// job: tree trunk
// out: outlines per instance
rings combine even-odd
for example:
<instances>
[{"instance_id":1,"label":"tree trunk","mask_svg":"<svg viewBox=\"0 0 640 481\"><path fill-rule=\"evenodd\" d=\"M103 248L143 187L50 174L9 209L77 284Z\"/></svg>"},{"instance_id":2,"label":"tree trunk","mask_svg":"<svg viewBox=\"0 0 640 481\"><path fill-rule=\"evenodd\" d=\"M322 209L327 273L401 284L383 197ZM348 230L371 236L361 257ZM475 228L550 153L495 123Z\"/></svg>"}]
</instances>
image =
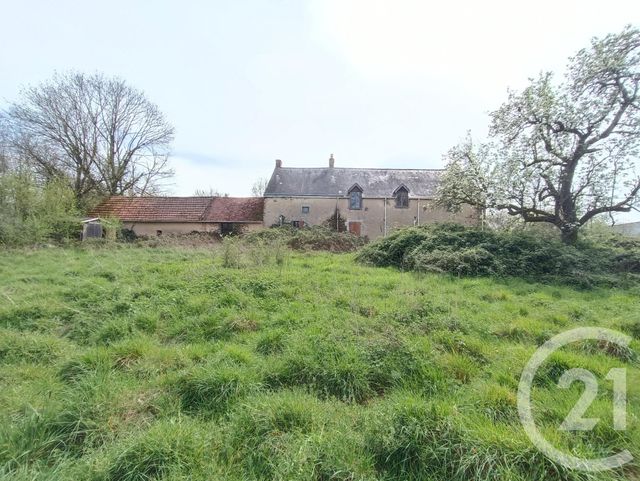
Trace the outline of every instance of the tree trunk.
<instances>
[{"instance_id":1,"label":"tree trunk","mask_svg":"<svg viewBox=\"0 0 640 481\"><path fill-rule=\"evenodd\" d=\"M567 245L576 245L578 238L578 232L579 228L573 224L568 226L563 226L561 229L561 238L563 243Z\"/></svg>"}]
</instances>

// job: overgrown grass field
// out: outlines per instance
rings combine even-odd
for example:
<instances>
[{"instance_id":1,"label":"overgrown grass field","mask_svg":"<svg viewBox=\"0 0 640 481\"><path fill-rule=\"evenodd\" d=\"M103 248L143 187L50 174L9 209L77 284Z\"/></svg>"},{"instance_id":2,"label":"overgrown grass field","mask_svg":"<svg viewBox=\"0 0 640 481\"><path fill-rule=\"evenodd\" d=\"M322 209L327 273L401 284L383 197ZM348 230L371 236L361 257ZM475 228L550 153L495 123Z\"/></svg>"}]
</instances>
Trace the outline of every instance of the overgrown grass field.
<instances>
[{"instance_id":1,"label":"overgrown grass field","mask_svg":"<svg viewBox=\"0 0 640 481\"><path fill-rule=\"evenodd\" d=\"M93 247L3 251L0 260L0 478L20 480L391 480L539 480L638 479L640 471L640 371L634 352L640 353L640 287L584 290L512 280L470 279L358 265L351 254L257 252L244 263L230 261L225 248L133 247L115 245L108 248ZM580 456L599 457L629 448L636 460L621 471L588 474L568 470L546 459L527 439L517 417L516 394L521 371L536 347L557 333L578 326L606 326L635 336L630 350L617 350L586 343L567 347L547 361L536 378L534 391L536 421L546 436L565 451ZM557 428L583 392L579 383L564 391L555 384L568 367L588 368L602 380L611 367L628 367L628 430L616 432L611 424L612 384L601 380L599 395L584 416L603 418L593 432L564 433Z\"/></svg>"}]
</instances>

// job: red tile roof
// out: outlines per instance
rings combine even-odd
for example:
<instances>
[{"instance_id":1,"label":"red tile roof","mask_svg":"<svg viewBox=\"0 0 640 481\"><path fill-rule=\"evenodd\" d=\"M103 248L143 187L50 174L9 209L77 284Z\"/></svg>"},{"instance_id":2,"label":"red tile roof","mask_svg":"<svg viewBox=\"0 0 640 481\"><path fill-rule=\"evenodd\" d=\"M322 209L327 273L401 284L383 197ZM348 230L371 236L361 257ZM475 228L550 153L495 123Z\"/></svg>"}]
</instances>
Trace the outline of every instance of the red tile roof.
<instances>
[{"instance_id":1,"label":"red tile roof","mask_svg":"<svg viewBox=\"0 0 640 481\"><path fill-rule=\"evenodd\" d=\"M211 222L263 222L264 199L260 197L241 198L227 197L215 197L212 201L204 216L204 221Z\"/></svg>"},{"instance_id":2,"label":"red tile roof","mask_svg":"<svg viewBox=\"0 0 640 481\"><path fill-rule=\"evenodd\" d=\"M260 198L204 197L133 197L113 196L104 201L90 212L88 216L97 217L115 217L126 222L262 222L264 200Z\"/></svg>"}]
</instances>

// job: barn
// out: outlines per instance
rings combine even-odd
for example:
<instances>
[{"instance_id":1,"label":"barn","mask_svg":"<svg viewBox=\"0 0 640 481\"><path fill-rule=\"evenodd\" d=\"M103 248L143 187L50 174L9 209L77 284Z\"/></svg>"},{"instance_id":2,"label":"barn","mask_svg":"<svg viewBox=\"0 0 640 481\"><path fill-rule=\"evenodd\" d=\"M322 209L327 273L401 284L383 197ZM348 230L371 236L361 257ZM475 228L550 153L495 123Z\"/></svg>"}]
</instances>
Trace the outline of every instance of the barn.
<instances>
[{"instance_id":1,"label":"barn","mask_svg":"<svg viewBox=\"0 0 640 481\"><path fill-rule=\"evenodd\" d=\"M215 232L223 235L234 232L244 232L262 228L264 202L263 198L217 197L140 197L112 196L101 203L88 214L93 218L118 218L122 223L124 228L130 229L140 236L158 236L168 234L178 235L194 232Z\"/></svg>"}]
</instances>

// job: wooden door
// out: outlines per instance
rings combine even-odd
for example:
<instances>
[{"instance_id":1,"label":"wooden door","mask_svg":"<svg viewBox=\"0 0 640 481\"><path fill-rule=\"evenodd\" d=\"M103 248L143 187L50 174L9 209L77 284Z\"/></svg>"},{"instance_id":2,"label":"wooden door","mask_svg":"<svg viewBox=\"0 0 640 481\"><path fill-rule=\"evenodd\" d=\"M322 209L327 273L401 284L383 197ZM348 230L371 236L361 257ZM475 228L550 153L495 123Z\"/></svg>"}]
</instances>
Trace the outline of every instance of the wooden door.
<instances>
[{"instance_id":1,"label":"wooden door","mask_svg":"<svg viewBox=\"0 0 640 481\"><path fill-rule=\"evenodd\" d=\"M361 222L349 222L348 224L348 228L349 232L355 235L360 236L361 234Z\"/></svg>"},{"instance_id":2,"label":"wooden door","mask_svg":"<svg viewBox=\"0 0 640 481\"><path fill-rule=\"evenodd\" d=\"M234 227L233 223L225 222L224 222L220 224L220 234L223 236L232 234L234 231Z\"/></svg>"}]
</instances>

